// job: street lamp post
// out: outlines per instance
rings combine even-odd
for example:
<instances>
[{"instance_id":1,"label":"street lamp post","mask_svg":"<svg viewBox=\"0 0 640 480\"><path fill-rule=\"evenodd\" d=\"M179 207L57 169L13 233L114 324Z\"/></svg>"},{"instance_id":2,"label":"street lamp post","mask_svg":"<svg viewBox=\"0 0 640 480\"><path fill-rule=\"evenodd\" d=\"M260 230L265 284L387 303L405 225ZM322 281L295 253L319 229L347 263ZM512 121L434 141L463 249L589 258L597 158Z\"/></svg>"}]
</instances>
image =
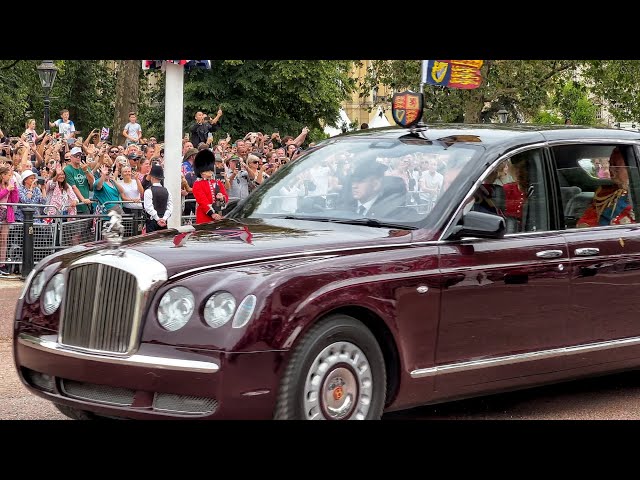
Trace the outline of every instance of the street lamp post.
<instances>
[{"instance_id":1,"label":"street lamp post","mask_svg":"<svg viewBox=\"0 0 640 480\"><path fill-rule=\"evenodd\" d=\"M57 72L57 68L54 64L52 60L43 60L41 64L37 66L37 70L44 92L44 124L46 132L50 134L50 103L49 94L54 83Z\"/></svg>"},{"instance_id":2,"label":"street lamp post","mask_svg":"<svg viewBox=\"0 0 640 480\"><path fill-rule=\"evenodd\" d=\"M508 115L508 111L503 108L497 112L498 118L499 116L500 123L506 123Z\"/></svg>"}]
</instances>

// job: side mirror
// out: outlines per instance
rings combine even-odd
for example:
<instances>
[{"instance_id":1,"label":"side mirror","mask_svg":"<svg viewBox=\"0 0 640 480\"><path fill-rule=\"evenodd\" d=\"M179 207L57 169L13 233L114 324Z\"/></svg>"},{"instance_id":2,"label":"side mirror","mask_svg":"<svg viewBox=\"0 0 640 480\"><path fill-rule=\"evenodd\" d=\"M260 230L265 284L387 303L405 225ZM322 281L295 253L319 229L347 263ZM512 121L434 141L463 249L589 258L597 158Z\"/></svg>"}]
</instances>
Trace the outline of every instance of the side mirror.
<instances>
[{"instance_id":1,"label":"side mirror","mask_svg":"<svg viewBox=\"0 0 640 480\"><path fill-rule=\"evenodd\" d=\"M503 238L505 231L505 223L504 218L498 215L474 211L470 211L464 214L458 225L453 227L452 232L448 238L452 240L464 237L493 238Z\"/></svg>"}]
</instances>

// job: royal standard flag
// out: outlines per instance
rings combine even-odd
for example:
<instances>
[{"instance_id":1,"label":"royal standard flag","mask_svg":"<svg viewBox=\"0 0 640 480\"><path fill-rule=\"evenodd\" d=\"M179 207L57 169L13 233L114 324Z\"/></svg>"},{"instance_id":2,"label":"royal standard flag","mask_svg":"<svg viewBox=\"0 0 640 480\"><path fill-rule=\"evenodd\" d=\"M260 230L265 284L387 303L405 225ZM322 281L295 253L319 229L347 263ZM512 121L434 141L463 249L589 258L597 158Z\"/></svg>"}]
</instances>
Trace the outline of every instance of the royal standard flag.
<instances>
[{"instance_id":1,"label":"royal standard flag","mask_svg":"<svg viewBox=\"0 0 640 480\"><path fill-rule=\"evenodd\" d=\"M481 83L482 79L480 69L484 60L423 60L422 83L452 88L465 89L473 89L478 87Z\"/></svg>"}]
</instances>

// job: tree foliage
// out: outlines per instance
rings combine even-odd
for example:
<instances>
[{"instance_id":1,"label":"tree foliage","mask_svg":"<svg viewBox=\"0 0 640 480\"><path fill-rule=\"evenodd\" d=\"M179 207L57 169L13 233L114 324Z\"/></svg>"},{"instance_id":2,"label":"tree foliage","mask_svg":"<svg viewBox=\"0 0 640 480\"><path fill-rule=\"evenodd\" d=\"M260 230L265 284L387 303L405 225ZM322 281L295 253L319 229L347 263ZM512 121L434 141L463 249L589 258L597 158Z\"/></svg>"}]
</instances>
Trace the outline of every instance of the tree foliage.
<instances>
[{"instance_id":1,"label":"tree foliage","mask_svg":"<svg viewBox=\"0 0 640 480\"><path fill-rule=\"evenodd\" d=\"M184 130L194 121L195 112L201 111L214 117L219 107L223 110L218 137L229 133L234 139L251 131L270 132L279 131L281 136L288 135L297 136L305 125L310 128L309 142L324 137L321 131L322 122L333 123L338 117L341 103L355 87L355 82L349 75L353 61L275 61L271 60L245 61L213 61L211 70L195 69L185 73L184 86ZM164 81L157 84L153 91L146 90L142 93L146 100L154 105L153 111L145 108L141 113L153 117L154 129L148 134L163 135L164 97Z\"/></svg>"},{"instance_id":2,"label":"tree foliage","mask_svg":"<svg viewBox=\"0 0 640 480\"><path fill-rule=\"evenodd\" d=\"M605 100L608 110L619 122L632 121L640 119L640 60L594 60L585 62L583 72L584 77L589 81L590 91L596 96Z\"/></svg>"},{"instance_id":3,"label":"tree foliage","mask_svg":"<svg viewBox=\"0 0 640 480\"><path fill-rule=\"evenodd\" d=\"M90 61L66 60L55 62L58 70L54 85L50 93L50 117L52 121L59 118L59 111L64 108L70 109L70 118L75 122L77 130L88 133L93 127L109 126L111 122L114 92L114 78L107 61ZM25 123L28 118L36 119L38 132L44 129L44 92L40 84L36 68L42 61L36 60L7 61L0 59L0 125L5 133L14 136L20 135L25 130Z\"/></svg>"},{"instance_id":4,"label":"tree foliage","mask_svg":"<svg viewBox=\"0 0 640 480\"><path fill-rule=\"evenodd\" d=\"M44 95L36 71L36 67L40 62L32 60L12 61L0 60L0 127L7 136L18 136L24 132L27 118L36 118L39 130L42 126L43 110L35 111L33 102ZM44 100L40 98L40 104Z\"/></svg>"},{"instance_id":5,"label":"tree foliage","mask_svg":"<svg viewBox=\"0 0 640 480\"><path fill-rule=\"evenodd\" d=\"M595 125L597 122L596 114L597 108L591 100L589 100L588 89L577 81L572 80L565 83L559 90L554 97L553 103L562 118L571 120L572 124L577 125Z\"/></svg>"}]
</instances>

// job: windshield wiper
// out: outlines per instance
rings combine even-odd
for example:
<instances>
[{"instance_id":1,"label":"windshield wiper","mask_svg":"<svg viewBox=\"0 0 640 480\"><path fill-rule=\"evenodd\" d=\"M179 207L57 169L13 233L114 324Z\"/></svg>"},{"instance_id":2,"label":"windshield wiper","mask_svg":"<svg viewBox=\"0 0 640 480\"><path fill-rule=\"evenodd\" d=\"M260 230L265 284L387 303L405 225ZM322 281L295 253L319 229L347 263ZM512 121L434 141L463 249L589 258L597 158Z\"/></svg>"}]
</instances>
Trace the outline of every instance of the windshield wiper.
<instances>
[{"instance_id":1,"label":"windshield wiper","mask_svg":"<svg viewBox=\"0 0 640 480\"><path fill-rule=\"evenodd\" d=\"M293 215L288 215L284 216L276 216L268 217L266 218L287 219L311 221L324 222L347 224L362 225L383 228L388 228L410 230L414 230L419 227L416 227L403 224L384 222L371 218L362 218L356 219L340 218L318 217L309 217Z\"/></svg>"},{"instance_id":2,"label":"windshield wiper","mask_svg":"<svg viewBox=\"0 0 640 480\"><path fill-rule=\"evenodd\" d=\"M379 220L371 218L359 218L357 219L328 219L327 221L331 222L348 224L361 225L384 228L388 228L410 230L414 230L419 227L409 226L405 224L392 223L388 222L383 222Z\"/></svg>"}]
</instances>

